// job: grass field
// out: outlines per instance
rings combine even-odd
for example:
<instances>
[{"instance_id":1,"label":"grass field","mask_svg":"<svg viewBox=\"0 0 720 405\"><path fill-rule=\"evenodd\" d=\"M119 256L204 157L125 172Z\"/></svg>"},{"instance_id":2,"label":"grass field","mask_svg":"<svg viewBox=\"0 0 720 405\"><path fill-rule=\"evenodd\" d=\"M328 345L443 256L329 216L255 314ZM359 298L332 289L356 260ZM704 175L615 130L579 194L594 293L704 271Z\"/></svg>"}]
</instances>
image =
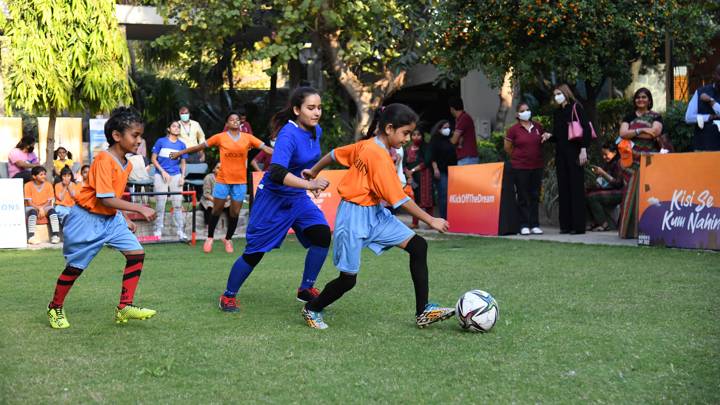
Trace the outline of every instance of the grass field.
<instances>
[{"instance_id":1,"label":"grass field","mask_svg":"<svg viewBox=\"0 0 720 405\"><path fill-rule=\"evenodd\" d=\"M720 255L658 248L594 246L497 239L450 237L430 242L431 298L451 306L463 291L479 287L494 294L502 311L500 320L491 334L464 333L453 319L418 331L413 322L414 301L405 252L395 249L378 258L366 251L357 287L327 310L328 331L311 330L302 323L294 293L301 274L304 250L291 238L282 249L268 254L241 291L242 313L223 314L215 307L234 257L223 253L218 243L213 255L182 245L150 246L135 303L159 310L155 318L118 327L111 320L119 294L123 257L106 248L75 285L64 306L72 327L64 331L50 329L44 311L64 262L58 250L0 252L0 303L2 311L0 334L0 403L439 403L579 403L720 403ZM336 275L329 258L320 277L319 288ZM241 250L245 240L239 240L235 249Z\"/></svg>"}]
</instances>

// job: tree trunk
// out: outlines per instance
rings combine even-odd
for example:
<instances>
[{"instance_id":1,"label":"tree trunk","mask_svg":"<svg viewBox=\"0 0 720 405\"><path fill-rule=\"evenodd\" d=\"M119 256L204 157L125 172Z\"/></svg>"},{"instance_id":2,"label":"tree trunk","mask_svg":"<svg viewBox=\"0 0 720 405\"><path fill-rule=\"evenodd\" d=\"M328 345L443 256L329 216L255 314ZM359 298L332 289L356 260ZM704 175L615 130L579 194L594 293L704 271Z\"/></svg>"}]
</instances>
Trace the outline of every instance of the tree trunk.
<instances>
[{"instance_id":1,"label":"tree trunk","mask_svg":"<svg viewBox=\"0 0 720 405\"><path fill-rule=\"evenodd\" d=\"M47 171L49 179L54 172L53 159L53 155L55 146L55 142L54 138L55 134L55 127L57 115L57 111L55 107L51 107L49 111L49 120L47 132L46 145L46 154L45 152L46 160L44 166Z\"/></svg>"},{"instance_id":2,"label":"tree trunk","mask_svg":"<svg viewBox=\"0 0 720 405\"><path fill-rule=\"evenodd\" d=\"M512 83L512 70L505 73L503 84L500 89L498 95L500 101L497 113L496 115L494 131L504 131L508 114L508 113L512 107L513 99L515 92Z\"/></svg>"},{"instance_id":3,"label":"tree trunk","mask_svg":"<svg viewBox=\"0 0 720 405\"><path fill-rule=\"evenodd\" d=\"M233 65L232 48L228 47L231 45L227 44L225 50L225 56L224 58L226 62L226 71L229 91L232 93L234 89Z\"/></svg>"},{"instance_id":4,"label":"tree trunk","mask_svg":"<svg viewBox=\"0 0 720 405\"><path fill-rule=\"evenodd\" d=\"M596 87L587 83L585 83L586 94L587 96L585 100L581 100L583 106L585 111L586 117L592 122L594 127L598 128L597 98L601 87ZM604 79L600 82L603 83Z\"/></svg>"}]
</instances>

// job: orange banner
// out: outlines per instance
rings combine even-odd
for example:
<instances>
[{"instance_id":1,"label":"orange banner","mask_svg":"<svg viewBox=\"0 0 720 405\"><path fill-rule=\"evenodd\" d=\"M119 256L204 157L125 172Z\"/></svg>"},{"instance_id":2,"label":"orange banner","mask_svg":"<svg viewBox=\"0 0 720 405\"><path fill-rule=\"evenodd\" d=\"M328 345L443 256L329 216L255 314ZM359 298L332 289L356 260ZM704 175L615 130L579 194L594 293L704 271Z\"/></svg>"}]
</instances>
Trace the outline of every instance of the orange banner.
<instances>
[{"instance_id":1,"label":"orange banner","mask_svg":"<svg viewBox=\"0 0 720 405\"><path fill-rule=\"evenodd\" d=\"M498 235L500 208L500 201L502 185L504 162L475 165L457 166L449 167L447 202L448 221L450 225L449 232L468 233L486 235Z\"/></svg>"},{"instance_id":2,"label":"orange banner","mask_svg":"<svg viewBox=\"0 0 720 405\"><path fill-rule=\"evenodd\" d=\"M720 164L720 152L702 152L698 153L683 153L643 156L640 169L639 217L639 244L648 245L661 245L685 248L720 250Z\"/></svg>"},{"instance_id":3,"label":"orange banner","mask_svg":"<svg viewBox=\"0 0 720 405\"><path fill-rule=\"evenodd\" d=\"M327 189L321 193L319 197L315 198L313 194L308 191L308 194L316 205L318 206L323 213L331 229L334 230L334 226L337 209L341 199L337 191L337 186L348 170L322 170L318 176L327 179L330 183ZM253 196L257 191L257 187L265 172L253 172Z\"/></svg>"}]
</instances>

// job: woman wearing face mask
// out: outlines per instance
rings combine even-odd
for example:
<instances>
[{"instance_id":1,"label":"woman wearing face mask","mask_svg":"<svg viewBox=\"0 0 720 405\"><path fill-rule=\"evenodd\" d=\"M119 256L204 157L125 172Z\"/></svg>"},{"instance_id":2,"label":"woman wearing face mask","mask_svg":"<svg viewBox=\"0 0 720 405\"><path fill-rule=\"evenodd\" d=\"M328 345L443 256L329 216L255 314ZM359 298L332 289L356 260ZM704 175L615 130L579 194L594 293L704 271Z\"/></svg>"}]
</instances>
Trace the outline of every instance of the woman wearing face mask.
<instances>
[{"instance_id":1,"label":"woman wearing face mask","mask_svg":"<svg viewBox=\"0 0 720 405\"><path fill-rule=\"evenodd\" d=\"M441 218L447 219L447 198L448 176L448 167L457 165L456 148L450 141L451 130L450 125L448 120L442 120L435 124L431 131L430 150L430 158L433 171L434 181L434 186L437 191L437 204L439 208L439 214Z\"/></svg>"},{"instance_id":2,"label":"woman wearing face mask","mask_svg":"<svg viewBox=\"0 0 720 405\"><path fill-rule=\"evenodd\" d=\"M591 141L591 130L589 122L585 117L583 108L576 100L570 88L565 84L560 84L553 90L554 100L558 107L553 114L554 122L552 134L544 134L542 138L543 142L549 139L556 143L556 149L555 162L557 178L559 199L559 211L560 233L581 234L585 233L585 202L584 173L583 166L588 162L587 149ZM578 119L583 129L583 135L581 139L575 140L568 140L568 124ZM574 117L573 109L578 114Z\"/></svg>"},{"instance_id":3,"label":"woman wearing face mask","mask_svg":"<svg viewBox=\"0 0 720 405\"><path fill-rule=\"evenodd\" d=\"M543 134L547 134L538 122L531 121L532 114L527 103L520 103L517 108L517 123L508 129L504 143L504 148L509 157L514 173L516 196L520 214L521 235L542 234L543 230L539 227L538 210L538 205L544 165L541 146Z\"/></svg>"},{"instance_id":4,"label":"woman wearing face mask","mask_svg":"<svg viewBox=\"0 0 720 405\"><path fill-rule=\"evenodd\" d=\"M412 187L415 201L419 207L423 208L428 214L433 215L432 180L429 146L424 142L423 132L415 128L411 136L411 143L408 147L404 155L405 159L404 164L406 177L408 182ZM419 220L413 216L413 221L411 227L413 229L417 228L419 224Z\"/></svg>"}]
</instances>

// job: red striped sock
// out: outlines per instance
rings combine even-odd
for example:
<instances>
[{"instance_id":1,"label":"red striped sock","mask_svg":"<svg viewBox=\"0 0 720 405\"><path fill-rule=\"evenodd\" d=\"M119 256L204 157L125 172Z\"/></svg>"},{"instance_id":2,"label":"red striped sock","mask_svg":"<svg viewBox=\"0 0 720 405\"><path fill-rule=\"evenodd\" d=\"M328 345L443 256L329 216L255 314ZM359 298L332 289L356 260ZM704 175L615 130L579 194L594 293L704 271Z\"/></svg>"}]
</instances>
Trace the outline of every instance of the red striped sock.
<instances>
[{"instance_id":1,"label":"red striped sock","mask_svg":"<svg viewBox=\"0 0 720 405\"><path fill-rule=\"evenodd\" d=\"M120 303L117 307L121 309L128 305L132 304L136 288L142 271L144 258L144 253L140 254L134 255L126 255L127 262L124 270L121 294L120 299Z\"/></svg>"},{"instance_id":2,"label":"red striped sock","mask_svg":"<svg viewBox=\"0 0 720 405\"><path fill-rule=\"evenodd\" d=\"M76 279L82 274L82 270L71 266L67 266L58 278L53 298L49 306L52 308L62 307L66 296L72 287Z\"/></svg>"}]
</instances>

